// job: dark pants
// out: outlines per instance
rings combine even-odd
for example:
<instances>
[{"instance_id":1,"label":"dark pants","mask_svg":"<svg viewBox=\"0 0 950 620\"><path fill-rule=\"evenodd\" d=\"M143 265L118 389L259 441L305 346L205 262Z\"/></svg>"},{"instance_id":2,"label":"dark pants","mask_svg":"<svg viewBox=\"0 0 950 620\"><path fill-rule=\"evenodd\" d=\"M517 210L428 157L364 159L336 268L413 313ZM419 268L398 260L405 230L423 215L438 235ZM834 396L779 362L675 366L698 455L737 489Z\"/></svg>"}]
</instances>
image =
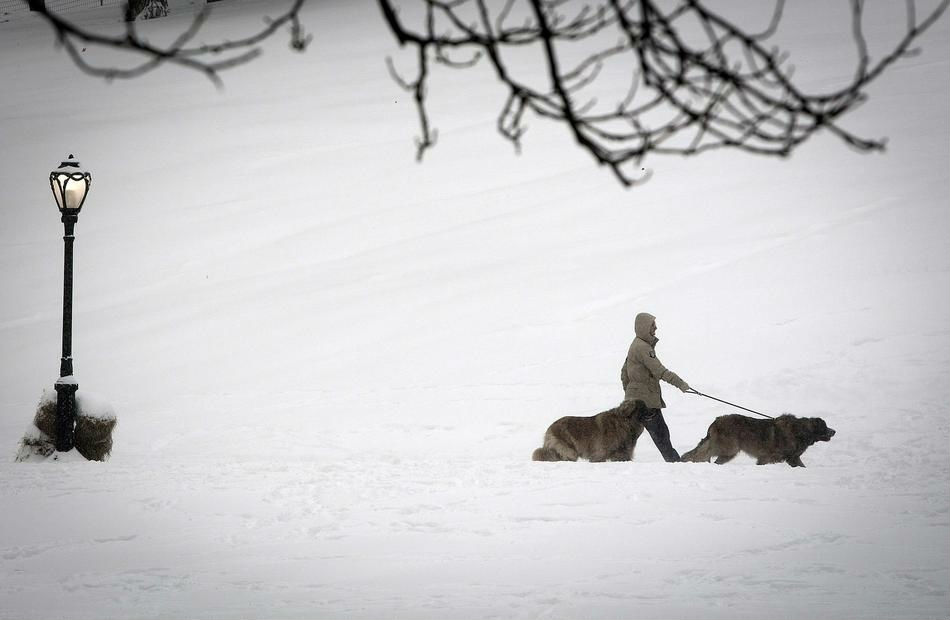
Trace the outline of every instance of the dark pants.
<instances>
[{"instance_id":1,"label":"dark pants","mask_svg":"<svg viewBox=\"0 0 950 620\"><path fill-rule=\"evenodd\" d=\"M661 409L648 409L647 414L641 417L640 421L649 433L655 444L661 453L666 462L680 462L680 456L671 443L669 430L662 414Z\"/></svg>"}]
</instances>

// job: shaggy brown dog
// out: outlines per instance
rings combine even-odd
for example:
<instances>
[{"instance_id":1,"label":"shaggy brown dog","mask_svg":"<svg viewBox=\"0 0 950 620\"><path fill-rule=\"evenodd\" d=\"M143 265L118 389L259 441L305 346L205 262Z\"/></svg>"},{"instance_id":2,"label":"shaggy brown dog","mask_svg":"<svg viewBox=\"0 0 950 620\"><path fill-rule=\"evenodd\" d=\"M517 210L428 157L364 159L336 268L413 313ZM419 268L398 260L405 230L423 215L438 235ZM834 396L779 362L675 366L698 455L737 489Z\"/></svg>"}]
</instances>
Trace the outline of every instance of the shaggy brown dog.
<instances>
[{"instance_id":1,"label":"shaggy brown dog","mask_svg":"<svg viewBox=\"0 0 950 620\"><path fill-rule=\"evenodd\" d=\"M829 441L835 434L835 430L829 428L822 418L801 418L786 414L774 419L756 419L741 415L733 414L718 417L709 427L706 437L692 450L682 456L682 461L707 462L714 456L718 465L731 461L741 450L756 458L759 465L784 462L793 467L804 467L800 457L808 447L819 441Z\"/></svg>"},{"instance_id":2,"label":"shaggy brown dog","mask_svg":"<svg viewBox=\"0 0 950 620\"><path fill-rule=\"evenodd\" d=\"M590 417L566 416L557 420L547 429L542 447L535 450L531 459L538 461L575 461L579 458L585 458L592 462L615 461L631 461L638 436L645 430L638 418L647 413L647 408L642 400L623 402L617 407Z\"/></svg>"}]
</instances>

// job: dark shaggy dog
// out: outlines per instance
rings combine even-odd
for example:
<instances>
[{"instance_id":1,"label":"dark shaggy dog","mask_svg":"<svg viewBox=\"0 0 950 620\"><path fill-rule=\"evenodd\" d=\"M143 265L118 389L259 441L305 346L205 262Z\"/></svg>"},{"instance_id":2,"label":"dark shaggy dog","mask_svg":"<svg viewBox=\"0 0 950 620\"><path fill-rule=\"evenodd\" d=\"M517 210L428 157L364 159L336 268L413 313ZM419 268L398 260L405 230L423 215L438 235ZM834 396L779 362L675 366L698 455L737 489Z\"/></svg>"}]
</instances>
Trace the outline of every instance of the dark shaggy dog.
<instances>
[{"instance_id":1,"label":"dark shaggy dog","mask_svg":"<svg viewBox=\"0 0 950 620\"><path fill-rule=\"evenodd\" d=\"M531 459L538 461L575 461L579 458L585 458L592 462L615 461L631 461L637 439L644 429L638 418L646 414L647 408L642 400L623 402L617 407L590 417L566 416L557 420L547 429L542 447L535 450Z\"/></svg>"},{"instance_id":2,"label":"dark shaggy dog","mask_svg":"<svg viewBox=\"0 0 950 620\"><path fill-rule=\"evenodd\" d=\"M709 427L706 437L692 450L682 456L682 461L707 462L714 456L718 465L731 461L741 450L756 458L759 465L784 462L793 467L804 467L800 457L808 447L819 441L829 441L835 434L835 430L829 428L822 418L801 418L786 414L774 419L757 419L741 415L733 414L718 417Z\"/></svg>"}]
</instances>

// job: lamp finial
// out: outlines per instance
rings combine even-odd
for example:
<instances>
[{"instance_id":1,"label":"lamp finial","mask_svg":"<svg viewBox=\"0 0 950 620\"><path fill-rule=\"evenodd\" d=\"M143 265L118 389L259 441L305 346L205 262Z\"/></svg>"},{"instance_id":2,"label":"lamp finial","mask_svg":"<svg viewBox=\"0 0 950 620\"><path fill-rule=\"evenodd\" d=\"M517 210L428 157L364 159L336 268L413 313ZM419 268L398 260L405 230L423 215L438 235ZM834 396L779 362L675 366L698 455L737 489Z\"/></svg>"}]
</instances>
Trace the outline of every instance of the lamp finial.
<instances>
[{"instance_id":1,"label":"lamp finial","mask_svg":"<svg viewBox=\"0 0 950 620\"><path fill-rule=\"evenodd\" d=\"M79 161L75 160L73 154L70 154L66 161L61 162L59 168L63 168L70 167L79 168L80 166Z\"/></svg>"}]
</instances>

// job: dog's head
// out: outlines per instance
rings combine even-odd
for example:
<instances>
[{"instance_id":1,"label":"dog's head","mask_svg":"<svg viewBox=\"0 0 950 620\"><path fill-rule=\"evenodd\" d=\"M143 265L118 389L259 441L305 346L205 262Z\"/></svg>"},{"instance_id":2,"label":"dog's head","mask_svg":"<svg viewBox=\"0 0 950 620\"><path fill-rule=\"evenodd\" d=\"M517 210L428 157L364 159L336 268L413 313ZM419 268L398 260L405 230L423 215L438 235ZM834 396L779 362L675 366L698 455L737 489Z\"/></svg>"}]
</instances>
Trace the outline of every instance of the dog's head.
<instances>
[{"instance_id":1,"label":"dog's head","mask_svg":"<svg viewBox=\"0 0 950 620\"><path fill-rule=\"evenodd\" d=\"M836 431L828 426L826 422L821 418L809 418L807 421L809 425L809 430L816 441L829 441L836 433Z\"/></svg>"},{"instance_id":2,"label":"dog's head","mask_svg":"<svg viewBox=\"0 0 950 620\"><path fill-rule=\"evenodd\" d=\"M830 428L822 418L801 418L788 414L776 418L775 423L784 428L794 436L799 445L803 447L811 445L819 441L828 441L836 434L835 430Z\"/></svg>"},{"instance_id":3,"label":"dog's head","mask_svg":"<svg viewBox=\"0 0 950 620\"><path fill-rule=\"evenodd\" d=\"M621 411L626 415L631 417L635 420L639 420L645 416L646 416L649 411L644 401L639 399L634 400L624 400L620 407Z\"/></svg>"}]
</instances>

